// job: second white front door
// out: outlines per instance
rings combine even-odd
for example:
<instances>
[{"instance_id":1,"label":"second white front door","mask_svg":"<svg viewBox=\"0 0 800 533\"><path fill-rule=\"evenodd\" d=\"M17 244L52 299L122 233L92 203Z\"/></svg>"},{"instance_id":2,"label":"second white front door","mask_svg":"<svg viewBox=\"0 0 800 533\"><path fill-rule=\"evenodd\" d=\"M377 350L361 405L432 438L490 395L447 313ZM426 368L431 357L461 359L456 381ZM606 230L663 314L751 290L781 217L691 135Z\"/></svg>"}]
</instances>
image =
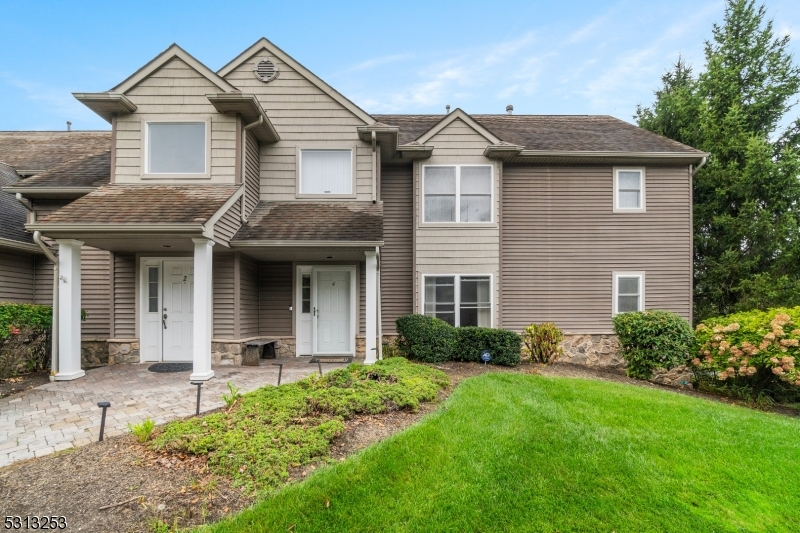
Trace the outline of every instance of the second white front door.
<instances>
[{"instance_id":1,"label":"second white front door","mask_svg":"<svg viewBox=\"0 0 800 533\"><path fill-rule=\"evenodd\" d=\"M345 268L341 269L326 268L314 270L313 277L314 281L312 309L313 323L314 353L323 354L353 354L354 332L353 301L352 280L354 269Z\"/></svg>"},{"instance_id":2,"label":"second white front door","mask_svg":"<svg viewBox=\"0 0 800 533\"><path fill-rule=\"evenodd\" d=\"M163 265L163 303L162 307L163 361L192 361L193 333L193 310L194 270L192 261L180 260L164 260Z\"/></svg>"}]
</instances>

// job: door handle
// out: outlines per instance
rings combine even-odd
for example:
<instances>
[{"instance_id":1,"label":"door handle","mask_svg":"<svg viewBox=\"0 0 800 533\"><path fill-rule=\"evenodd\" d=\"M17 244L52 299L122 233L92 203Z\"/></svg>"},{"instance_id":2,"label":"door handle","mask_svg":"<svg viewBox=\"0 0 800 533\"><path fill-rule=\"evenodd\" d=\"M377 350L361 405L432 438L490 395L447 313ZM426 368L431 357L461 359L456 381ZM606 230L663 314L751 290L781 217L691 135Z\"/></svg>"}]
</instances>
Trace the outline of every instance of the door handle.
<instances>
[{"instance_id":1,"label":"door handle","mask_svg":"<svg viewBox=\"0 0 800 533\"><path fill-rule=\"evenodd\" d=\"M168 317L167 313L163 314L162 321L163 329L167 329L167 326L166 321Z\"/></svg>"},{"instance_id":2,"label":"door handle","mask_svg":"<svg viewBox=\"0 0 800 533\"><path fill-rule=\"evenodd\" d=\"M315 306L313 309L313 316L315 316L316 318L317 314L317 310Z\"/></svg>"}]
</instances>

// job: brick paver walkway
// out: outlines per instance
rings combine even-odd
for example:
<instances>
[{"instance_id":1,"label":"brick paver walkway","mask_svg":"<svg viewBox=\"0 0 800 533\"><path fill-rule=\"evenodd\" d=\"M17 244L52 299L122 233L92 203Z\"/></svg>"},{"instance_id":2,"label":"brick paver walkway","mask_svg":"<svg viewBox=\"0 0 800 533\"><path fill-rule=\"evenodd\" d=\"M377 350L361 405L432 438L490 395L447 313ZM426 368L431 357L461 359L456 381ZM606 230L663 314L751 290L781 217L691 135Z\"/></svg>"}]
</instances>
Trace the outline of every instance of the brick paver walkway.
<instances>
[{"instance_id":1,"label":"brick paver walkway","mask_svg":"<svg viewBox=\"0 0 800 533\"><path fill-rule=\"evenodd\" d=\"M189 384L190 372L172 373L156 373L148 371L149 363L111 366L88 370L85 377L73 381L49 383L19 394L0 399L0 467L25 459L37 457L98 440L102 410L96 406L98 402L107 401L112 404L107 413L105 435L112 436L127 432L127 424L140 422L149 416L159 424L195 413L196 404L196 387ZM267 384L277 384L278 368L270 363L283 363L282 383L293 382L319 370L316 364L309 364L307 358L282 358L275 360L262 360L261 367L229 366L214 366L216 377L202 385L201 413L225 405L220 396L228 391L226 384L229 380L244 393ZM343 364L323 364L323 372L344 366Z\"/></svg>"}]
</instances>

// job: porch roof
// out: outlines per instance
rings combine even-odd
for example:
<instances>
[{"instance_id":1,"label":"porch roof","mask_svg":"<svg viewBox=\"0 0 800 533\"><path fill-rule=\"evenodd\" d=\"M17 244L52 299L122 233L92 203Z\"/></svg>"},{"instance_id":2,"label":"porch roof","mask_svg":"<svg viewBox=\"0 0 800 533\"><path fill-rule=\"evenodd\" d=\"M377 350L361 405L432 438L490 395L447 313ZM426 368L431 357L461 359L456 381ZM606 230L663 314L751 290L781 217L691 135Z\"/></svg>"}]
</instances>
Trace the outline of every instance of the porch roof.
<instances>
[{"instance_id":1,"label":"porch roof","mask_svg":"<svg viewBox=\"0 0 800 533\"><path fill-rule=\"evenodd\" d=\"M110 184L102 187L41 218L30 226L45 225L67 225L100 224L104 225L129 224L203 224L213 217L240 187L239 185L136 185Z\"/></svg>"},{"instance_id":2,"label":"porch roof","mask_svg":"<svg viewBox=\"0 0 800 533\"><path fill-rule=\"evenodd\" d=\"M250 246L256 245L271 246L304 245L315 246L321 243L334 244L350 244L377 245L383 241L383 205L369 202L307 202L303 201L283 202L271 202L261 201L253 211L246 224L242 226L231 241L231 245Z\"/></svg>"}]
</instances>

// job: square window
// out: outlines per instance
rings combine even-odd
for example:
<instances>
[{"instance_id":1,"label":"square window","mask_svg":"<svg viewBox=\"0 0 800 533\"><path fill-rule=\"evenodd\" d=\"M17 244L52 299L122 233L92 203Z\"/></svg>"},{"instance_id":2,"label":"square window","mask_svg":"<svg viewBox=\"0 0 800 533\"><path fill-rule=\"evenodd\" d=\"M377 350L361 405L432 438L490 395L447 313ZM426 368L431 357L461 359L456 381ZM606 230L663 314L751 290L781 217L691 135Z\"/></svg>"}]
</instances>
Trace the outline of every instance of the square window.
<instances>
[{"instance_id":1,"label":"square window","mask_svg":"<svg viewBox=\"0 0 800 533\"><path fill-rule=\"evenodd\" d=\"M157 123L147 123L147 174L206 174L206 122L178 122L174 123L161 122Z\"/></svg>"},{"instance_id":2,"label":"square window","mask_svg":"<svg viewBox=\"0 0 800 533\"><path fill-rule=\"evenodd\" d=\"M614 314L629 312L633 312L642 311L644 307L643 303L644 297L643 282L644 278L643 274L637 273L623 274L615 274L614 278L615 282L615 305Z\"/></svg>"},{"instance_id":3,"label":"square window","mask_svg":"<svg viewBox=\"0 0 800 533\"><path fill-rule=\"evenodd\" d=\"M627 211L636 212L642 212L645 210L644 205L644 173L642 169L615 169L615 175L614 192L615 196L614 201L614 210L623 212Z\"/></svg>"},{"instance_id":4,"label":"square window","mask_svg":"<svg viewBox=\"0 0 800 533\"><path fill-rule=\"evenodd\" d=\"M352 195L353 172L352 167L352 149L313 149L313 150L300 150L300 194L329 195Z\"/></svg>"},{"instance_id":5,"label":"square window","mask_svg":"<svg viewBox=\"0 0 800 533\"><path fill-rule=\"evenodd\" d=\"M477 223L492 222L492 167L488 165L458 165L454 166L423 166L423 202L424 222Z\"/></svg>"}]
</instances>

